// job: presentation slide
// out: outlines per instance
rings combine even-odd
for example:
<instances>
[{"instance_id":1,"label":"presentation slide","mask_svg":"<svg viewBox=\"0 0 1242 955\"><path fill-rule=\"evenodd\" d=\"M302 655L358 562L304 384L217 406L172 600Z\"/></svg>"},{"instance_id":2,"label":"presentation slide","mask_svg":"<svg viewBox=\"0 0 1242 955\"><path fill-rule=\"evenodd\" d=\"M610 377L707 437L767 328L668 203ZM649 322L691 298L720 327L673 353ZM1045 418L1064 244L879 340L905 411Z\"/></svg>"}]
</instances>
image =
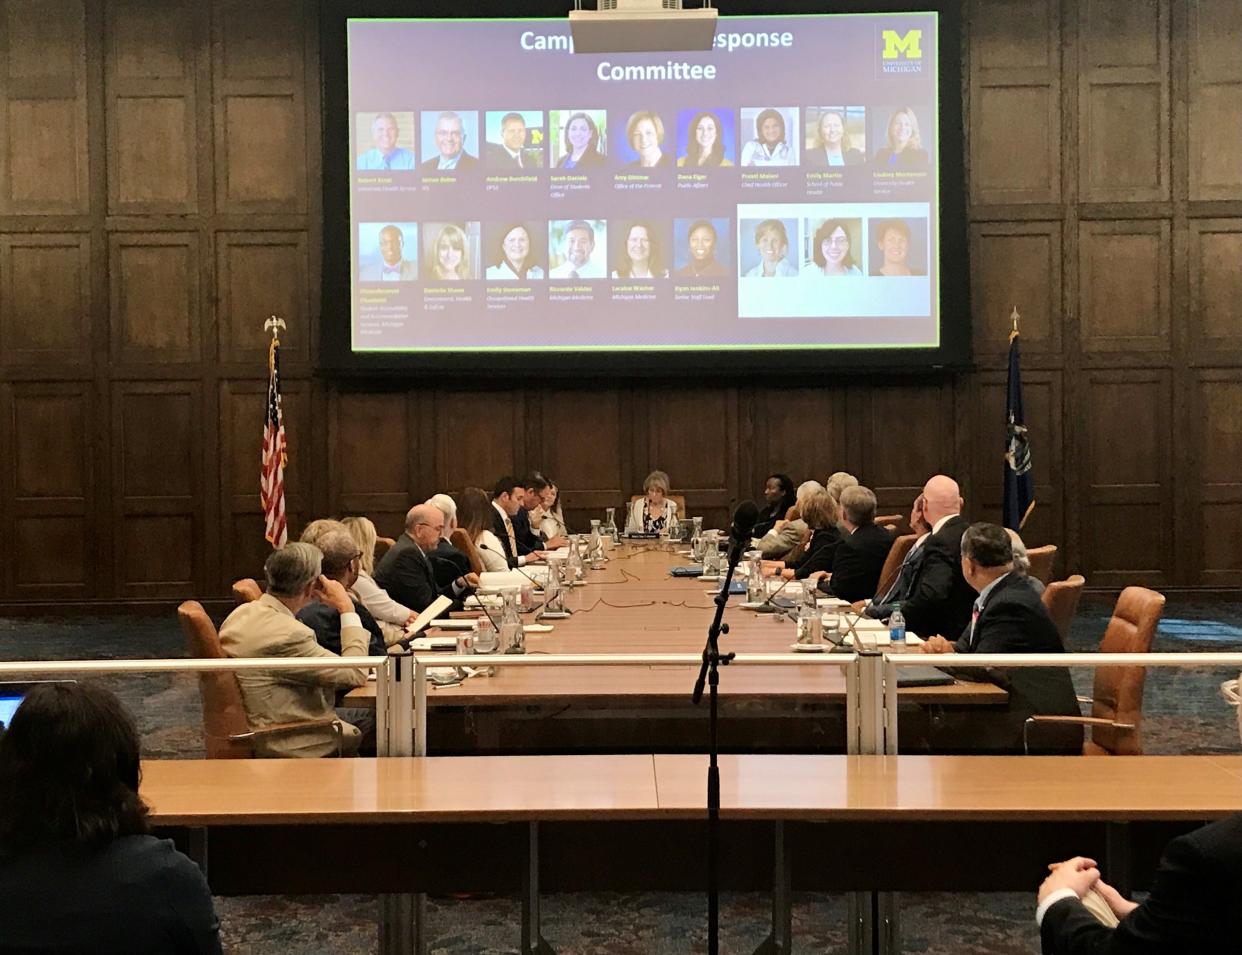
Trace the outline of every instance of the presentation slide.
<instances>
[{"instance_id":1,"label":"presentation slide","mask_svg":"<svg viewBox=\"0 0 1242 955\"><path fill-rule=\"evenodd\" d=\"M941 342L937 70L937 14L915 13L721 18L712 51L680 54L576 55L567 20L350 20L347 25L350 168L351 340L354 352L410 352L937 348Z\"/></svg>"}]
</instances>

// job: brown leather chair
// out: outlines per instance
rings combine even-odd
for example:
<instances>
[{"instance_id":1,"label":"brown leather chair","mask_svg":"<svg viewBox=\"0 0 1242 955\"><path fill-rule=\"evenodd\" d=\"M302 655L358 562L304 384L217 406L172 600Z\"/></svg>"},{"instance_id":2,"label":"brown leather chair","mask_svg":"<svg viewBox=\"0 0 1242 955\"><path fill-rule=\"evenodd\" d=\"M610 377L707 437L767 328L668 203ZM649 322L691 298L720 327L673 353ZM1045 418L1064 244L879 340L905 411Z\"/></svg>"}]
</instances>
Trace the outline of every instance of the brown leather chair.
<instances>
[{"instance_id":1,"label":"brown leather chair","mask_svg":"<svg viewBox=\"0 0 1242 955\"><path fill-rule=\"evenodd\" d=\"M478 574L483 572L484 568L481 556L474 541L470 537L467 531L462 528L456 528L450 533L449 542L467 557L472 572Z\"/></svg>"},{"instance_id":2,"label":"brown leather chair","mask_svg":"<svg viewBox=\"0 0 1242 955\"><path fill-rule=\"evenodd\" d=\"M886 594L895 582L902 563L920 536L916 534L909 534L896 537L891 547L881 572L875 596L877 600Z\"/></svg>"},{"instance_id":3,"label":"brown leather chair","mask_svg":"<svg viewBox=\"0 0 1242 955\"><path fill-rule=\"evenodd\" d=\"M1028 549L1027 553L1030 563L1029 576L1038 579L1046 585L1050 583L1057 549L1056 545L1046 545Z\"/></svg>"},{"instance_id":4,"label":"brown leather chair","mask_svg":"<svg viewBox=\"0 0 1242 955\"><path fill-rule=\"evenodd\" d=\"M1063 647L1067 647L1069 630L1080 600L1085 581L1081 575L1074 575L1066 580L1049 583L1042 596L1043 603L1058 629Z\"/></svg>"},{"instance_id":5,"label":"brown leather chair","mask_svg":"<svg viewBox=\"0 0 1242 955\"><path fill-rule=\"evenodd\" d=\"M208 758L252 758L257 756L253 741L265 736L313 727L333 727L337 737L338 755L341 748L340 723L334 719L311 720L255 727L249 726L235 672L225 671L204 671L199 673L199 679L202 702L206 754ZM186 637L189 657L197 659L220 659L228 657L222 649L216 627L197 601L186 601L178 607L178 618Z\"/></svg>"},{"instance_id":6,"label":"brown leather chair","mask_svg":"<svg viewBox=\"0 0 1242 955\"><path fill-rule=\"evenodd\" d=\"M373 558L376 565L395 544L395 539L388 537L377 537L374 549L374 553Z\"/></svg>"},{"instance_id":7,"label":"brown leather chair","mask_svg":"<svg viewBox=\"0 0 1242 955\"><path fill-rule=\"evenodd\" d=\"M1061 716L1032 716L1027 720L1025 728L1042 723L1077 723L1091 728L1090 736L1083 744L1084 755L1140 755L1142 751L1140 729L1145 671L1144 667L1096 667L1093 688L1093 698L1080 698L1080 702L1091 704L1091 715L1087 717ZM1099 648L1100 653L1147 653L1150 649L1165 602L1165 596L1145 588L1131 586L1121 592Z\"/></svg>"},{"instance_id":8,"label":"brown leather chair","mask_svg":"<svg viewBox=\"0 0 1242 955\"><path fill-rule=\"evenodd\" d=\"M874 519L874 523L887 529L894 530L901 527L906 518L903 514L888 514L886 515L877 515Z\"/></svg>"},{"instance_id":9,"label":"brown leather chair","mask_svg":"<svg viewBox=\"0 0 1242 955\"><path fill-rule=\"evenodd\" d=\"M236 604L239 605L257 600L262 596L263 591L257 581L251 578L244 578L233 582L232 587L232 594Z\"/></svg>"}]
</instances>

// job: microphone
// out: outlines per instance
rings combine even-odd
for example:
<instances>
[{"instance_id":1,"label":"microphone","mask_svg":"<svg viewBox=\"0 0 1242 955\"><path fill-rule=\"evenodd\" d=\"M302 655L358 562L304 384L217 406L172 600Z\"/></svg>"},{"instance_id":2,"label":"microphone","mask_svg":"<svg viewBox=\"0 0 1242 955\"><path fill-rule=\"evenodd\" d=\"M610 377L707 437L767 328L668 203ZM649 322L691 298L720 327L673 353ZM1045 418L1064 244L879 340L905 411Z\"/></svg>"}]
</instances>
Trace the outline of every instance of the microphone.
<instances>
[{"instance_id":1,"label":"microphone","mask_svg":"<svg viewBox=\"0 0 1242 955\"><path fill-rule=\"evenodd\" d=\"M743 550L749 543L751 539L751 533L759 518L759 511L757 505L752 500L747 500L740 503L734 512L732 525L730 530L729 553L729 560L731 565L736 566Z\"/></svg>"},{"instance_id":2,"label":"microphone","mask_svg":"<svg viewBox=\"0 0 1242 955\"><path fill-rule=\"evenodd\" d=\"M516 571L529 580L539 589L543 589L543 583L530 575L517 566L515 566L509 569ZM476 544L480 550L487 550L490 552L495 552L485 544Z\"/></svg>"},{"instance_id":3,"label":"microphone","mask_svg":"<svg viewBox=\"0 0 1242 955\"><path fill-rule=\"evenodd\" d=\"M770 606L772 610L778 613L785 613L789 608L778 607L773 601L794 578L786 578L776 590L765 599L757 610L762 612L761 607Z\"/></svg>"}]
</instances>

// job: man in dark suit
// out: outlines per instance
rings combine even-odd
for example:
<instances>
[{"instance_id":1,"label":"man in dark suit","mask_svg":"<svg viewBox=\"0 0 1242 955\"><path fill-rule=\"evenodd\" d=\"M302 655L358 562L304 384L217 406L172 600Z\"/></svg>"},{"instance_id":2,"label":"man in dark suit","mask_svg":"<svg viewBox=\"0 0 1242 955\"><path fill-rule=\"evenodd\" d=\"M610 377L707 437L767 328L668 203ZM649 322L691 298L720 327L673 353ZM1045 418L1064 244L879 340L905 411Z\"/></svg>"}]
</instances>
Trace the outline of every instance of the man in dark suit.
<instances>
[{"instance_id":1,"label":"man in dark suit","mask_svg":"<svg viewBox=\"0 0 1242 955\"><path fill-rule=\"evenodd\" d=\"M527 128L523 116L516 112L508 112L501 118L501 143L487 142L486 147L486 161L491 168L516 170L536 169L542 166L542 153L540 149L527 147Z\"/></svg>"},{"instance_id":2,"label":"man in dark suit","mask_svg":"<svg viewBox=\"0 0 1242 955\"><path fill-rule=\"evenodd\" d=\"M1242 814L1237 814L1175 839L1165 848L1148 897L1141 905L1124 899L1116 890L1102 881L1095 860L1079 857L1049 867L1052 871L1039 890L1037 916L1044 955L1164 955L1168 953L1203 955L1238 951L1242 944L1242 825ZM1081 898L1094 889L1121 922L1114 929L1103 925L1083 904Z\"/></svg>"},{"instance_id":3,"label":"man in dark suit","mask_svg":"<svg viewBox=\"0 0 1242 955\"><path fill-rule=\"evenodd\" d=\"M469 595L479 583L478 576L472 572L458 576L443 587L437 584L433 567L428 554L434 550L440 539L445 520L443 512L433 505L421 504L411 508L407 515L405 532L389 550L376 568L374 576L376 581L394 600L418 612L424 611L439 595L460 598Z\"/></svg>"},{"instance_id":4,"label":"man in dark suit","mask_svg":"<svg viewBox=\"0 0 1242 955\"><path fill-rule=\"evenodd\" d=\"M973 602L972 618L955 643L937 635L929 637L921 648L926 653L1043 653L1058 654L1064 652L1058 630L1026 576L1014 572L1012 544L1004 529L995 524L975 523L963 533L960 540L962 573L979 597ZM1008 709L961 739L939 727L949 748L957 749L966 744L971 751L1024 752L1024 723L1032 714L1080 716L1069 670L1063 667L1000 669L944 668L958 679L994 682L1009 692ZM1030 751L1080 753L1082 745L1082 728L1077 725L1058 725L1048 730L1042 727L1031 730Z\"/></svg>"},{"instance_id":5,"label":"man in dark suit","mask_svg":"<svg viewBox=\"0 0 1242 955\"><path fill-rule=\"evenodd\" d=\"M544 511L543 499L544 493L551 486L551 482L538 471L533 471L524 479L521 506L513 518L514 529L521 554L527 554L565 547L568 541L561 536L546 541L536 525L541 522Z\"/></svg>"},{"instance_id":6,"label":"man in dark suit","mask_svg":"<svg viewBox=\"0 0 1242 955\"><path fill-rule=\"evenodd\" d=\"M523 504L525 493L523 483L513 476L504 476L496 484L493 491L493 532L500 541L509 567L516 568L538 559L539 555L528 545L519 540L517 530L519 514L525 515ZM525 528L529 533L529 523Z\"/></svg>"},{"instance_id":7,"label":"man in dark suit","mask_svg":"<svg viewBox=\"0 0 1242 955\"><path fill-rule=\"evenodd\" d=\"M368 655L381 656L386 652L384 636L374 617L350 591L357 579L361 565L361 554L351 534L345 530L329 530L316 540L315 544L323 554L322 575L341 583L351 600L362 626L370 635ZM297 619L314 631L316 640L320 645L336 654L341 654L341 614L327 602L317 599L305 605L296 615Z\"/></svg>"},{"instance_id":8,"label":"man in dark suit","mask_svg":"<svg viewBox=\"0 0 1242 955\"><path fill-rule=\"evenodd\" d=\"M870 489L860 486L852 486L842 491L840 500L842 523L846 532L841 538L836 550L831 574L819 576L817 587L823 592L851 602L868 599L875 594L883 567L893 542L893 535L887 530L874 524L876 497Z\"/></svg>"},{"instance_id":9,"label":"man in dark suit","mask_svg":"<svg viewBox=\"0 0 1242 955\"><path fill-rule=\"evenodd\" d=\"M908 630L924 637L937 634L959 635L969 621L975 594L961 573L960 539L968 523L960 514L963 503L957 482L945 475L937 475L929 479L913 506L910 521L913 530L923 535L907 556L896 583L884 597L864 608L867 616L887 620L896 604L900 604Z\"/></svg>"},{"instance_id":10,"label":"man in dark suit","mask_svg":"<svg viewBox=\"0 0 1242 955\"><path fill-rule=\"evenodd\" d=\"M439 114L434 131L437 154L422 162L418 168L425 171L437 170L461 171L473 168L477 163L477 159L466 151L466 134L461 116L455 112L446 111Z\"/></svg>"},{"instance_id":11,"label":"man in dark suit","mask_svg":"<svg viewBox=\"0 0 1242 955\"><path fill-rule=\"evenodd\" d=\"M471 569L469 558L460 550L451 544L448 537L457 526L456 503L450 495L438 492L424 503L437 507L443 513L445 521L441 537L434 549L428 552L436 579L437 587L442 590L458 577L469 573Z\"/></svg>"}]
</instances>

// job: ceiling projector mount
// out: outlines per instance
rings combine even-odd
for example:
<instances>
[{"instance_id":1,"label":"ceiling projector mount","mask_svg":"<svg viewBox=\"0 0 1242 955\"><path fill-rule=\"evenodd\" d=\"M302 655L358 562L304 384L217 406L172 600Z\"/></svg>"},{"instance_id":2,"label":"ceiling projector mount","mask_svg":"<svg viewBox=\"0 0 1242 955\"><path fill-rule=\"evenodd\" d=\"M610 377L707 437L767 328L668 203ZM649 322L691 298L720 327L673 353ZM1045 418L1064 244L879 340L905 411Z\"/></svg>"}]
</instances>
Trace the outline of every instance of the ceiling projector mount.
<instances>
[{"instance_id":1,"label":"ceiling projector mount","mask_svg":"<svg viewBox=\"0 0 1242 955\"><path fill-rule=\"evenodd\" d=\"M708 51L713 47L717 22L717 10L711 6L711 0L703 0L703 7L684 9L681 0L598 0L597 10L584 9L582 0L574 0L574 8L569 14L574 53L622 53Z\"/></svg>"}]
</instances>

